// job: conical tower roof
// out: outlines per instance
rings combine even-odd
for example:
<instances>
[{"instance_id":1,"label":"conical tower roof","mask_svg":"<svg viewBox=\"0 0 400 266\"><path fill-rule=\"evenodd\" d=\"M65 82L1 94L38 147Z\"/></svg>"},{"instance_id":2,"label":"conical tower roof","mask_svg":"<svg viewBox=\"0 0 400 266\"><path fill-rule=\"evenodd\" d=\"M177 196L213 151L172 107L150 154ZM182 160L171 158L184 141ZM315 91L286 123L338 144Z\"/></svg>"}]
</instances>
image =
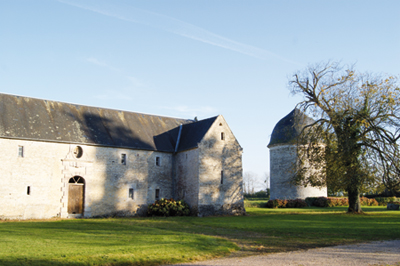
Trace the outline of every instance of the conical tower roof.
<instances>
[{"instance_id":1,"label":"conical tower roof","mask_svg":"<svg viewBox=\"0 0 400 266\"><path fill-rule=\"evenodd\" d=\"M277 123L274 128L271 137L270 142L267 147L269 147L280 144L292 144L296 143L298 137L305 126L311 124L316 121L306 115L301 111L296 108Z\"/></svg>"}]
</instances>

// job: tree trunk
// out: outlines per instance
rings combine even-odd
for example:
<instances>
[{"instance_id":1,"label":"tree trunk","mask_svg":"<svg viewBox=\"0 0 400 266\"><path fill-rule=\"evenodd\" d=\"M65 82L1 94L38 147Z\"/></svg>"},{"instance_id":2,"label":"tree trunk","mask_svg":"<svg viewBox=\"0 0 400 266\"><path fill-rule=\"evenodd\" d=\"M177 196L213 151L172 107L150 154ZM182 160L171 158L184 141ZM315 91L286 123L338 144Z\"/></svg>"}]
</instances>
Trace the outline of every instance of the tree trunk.
<instances>
[{"instance_id":1,"label":"tree trunk","mask_svg":"<svg viewBox=\"0 0 400 266\"><path fill-rule=\"evenodd\" d=\"M361 205L360 200L360 190L357 186L357 188L348 188L347 193L348 191L348 197L349 205L348 212L351 213L362 213Z\"/></svg>"}]
</instances>

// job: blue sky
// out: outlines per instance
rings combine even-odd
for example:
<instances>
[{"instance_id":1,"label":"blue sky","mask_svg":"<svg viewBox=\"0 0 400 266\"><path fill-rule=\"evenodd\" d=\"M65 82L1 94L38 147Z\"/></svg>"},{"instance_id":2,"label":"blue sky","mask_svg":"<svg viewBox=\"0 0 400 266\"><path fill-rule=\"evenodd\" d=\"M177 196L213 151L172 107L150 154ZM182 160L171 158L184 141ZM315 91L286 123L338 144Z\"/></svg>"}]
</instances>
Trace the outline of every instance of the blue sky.
<instances>
[{"instance_id":1,"label":"blue sky","mask_svg":"<svg viewBox=\"0 0 400 266\"><path fill-rule=\"evenodd\" d=\"M292 110L301 99L290 95L287 85L288 79L295 71L302 70L309 64L330 60L356 65L357 70L376 73L400 74L400 1L378 1L306 0L302 1L232 0L201 0L195 1L173 0L136 1L132 0L0 0L0 92L59 101L174 117L203 119L220 114L224 116L244 150L243 159L244 172L253 172L261 179L269 170L269 159L267 145L274 126L280 119Z\"/></svg>"}]
</instances>

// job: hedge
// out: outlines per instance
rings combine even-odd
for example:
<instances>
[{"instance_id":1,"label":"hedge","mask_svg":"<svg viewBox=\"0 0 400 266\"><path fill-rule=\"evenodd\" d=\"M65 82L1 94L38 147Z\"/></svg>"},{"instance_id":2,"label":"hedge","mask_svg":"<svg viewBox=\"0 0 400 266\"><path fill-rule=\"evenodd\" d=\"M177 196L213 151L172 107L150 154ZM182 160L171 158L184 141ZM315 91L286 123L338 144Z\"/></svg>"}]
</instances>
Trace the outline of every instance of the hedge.
<instances>
[{"instance_id":1,"label":"hedge","mask_svg":"<svg viewBox=\"0 0 400 266\"><path fill-rule=\"evenodd\" d=\"M375 200L378 202L379 206L385 206L388 204L386 203L391 203L400 202L400 198L392 197L375 197Z\"/></svg>"},{"instance_id":2,"label":"hedge","mask_svg":"<svg viewBox=\"0 0 400 266\"><path fill-rule=\"evenodd\" d=\"M348 206L348 202L348 198L344 198L326 197L310 197L305 199L306 203L307 202L308 206L325 207ZM362 206L378 206L379 204L377 200L364 197L360 197L360 202Z\"/></svg>"},{"instance_id":3,"label":"hedge","mask_svg":"<svg viewBox=\"0 0 400 266\"><path fill-rule=\"evenodd\" d=\"M266 205L267 208L299 208L308 206L323 207L331 207L344 206L348 206L348 198L326 197L309 197L304 200L299 199L293 200L281 200L277 199L273 200L269 200ZM385 206L389 203L396 203L400 204L400 198L392 197L380 197L372 198L360 197L360 202L362 206ZM302 205L307 204L304 206Z\"/></svg>"},{"instance_id":4,"label":"hedge","mask_svg":"<svg viewBox=\"0 0 400 266\"><path fill-rule=\"evenodd\" d=\"M286 200L282 200L276 199L274 200L269 200L266 205L267 208L300 208L307 207L307 204L305 200L300 199Z\"/></svg>"}]
</instances>

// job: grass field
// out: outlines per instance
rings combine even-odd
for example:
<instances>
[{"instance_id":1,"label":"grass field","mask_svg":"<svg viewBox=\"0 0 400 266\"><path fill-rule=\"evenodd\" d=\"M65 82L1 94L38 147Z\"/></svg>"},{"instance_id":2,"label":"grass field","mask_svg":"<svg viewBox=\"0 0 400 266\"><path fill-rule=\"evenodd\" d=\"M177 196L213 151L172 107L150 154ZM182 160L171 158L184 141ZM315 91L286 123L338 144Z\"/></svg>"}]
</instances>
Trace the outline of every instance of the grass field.
<instances>
[{"instance_id":1,"label":"grass field","mask_svg":"<svg viewBox=\"0 0 400 266\"><path fill-rule=\"evenodd\" d=\"M333 245L379 240L400 239L400 211L388 211L383 207L363 207L364 215L345 214L346 207L329 208L279 209L247 208L248 216L232 217L218 217L128 218L34 221L0 221L0 265L154 265L204 259L227 255L232 252L236 255L247 255L272 252L277 252Z\"/></svg>"}]
</instances>

